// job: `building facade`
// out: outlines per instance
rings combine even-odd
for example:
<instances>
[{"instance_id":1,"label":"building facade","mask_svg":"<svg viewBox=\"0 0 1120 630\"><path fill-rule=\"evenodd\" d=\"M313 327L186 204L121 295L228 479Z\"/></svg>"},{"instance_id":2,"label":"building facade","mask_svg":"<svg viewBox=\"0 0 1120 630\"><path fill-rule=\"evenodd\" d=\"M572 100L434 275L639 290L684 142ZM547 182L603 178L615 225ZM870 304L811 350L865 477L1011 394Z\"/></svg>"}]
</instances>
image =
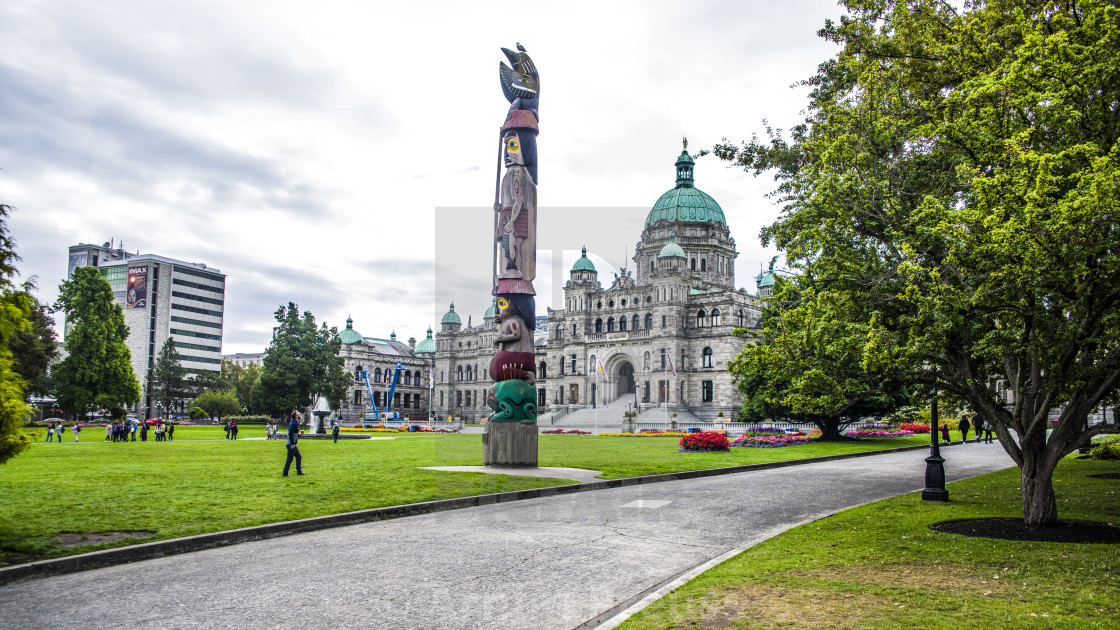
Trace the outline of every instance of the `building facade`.
<instances>
[{"instance_id":1,"label":"building facade","mask_svg":"<svg viewBox=\"0 0 1120 630\"><path fill-rule=\"evenodd\" d=\"M263 360L266 353L262 352L260 353L238 353L223 355L221 358L233 364L243 368L247 368L251 365L256 365L258 368L263 367Z\"/></svg>"},{"instance_id":2,"label":"building facade","mask_svg":"<svg viewBox=\"0 0 1120 630\"><path fill-rule=\"evenodd\" d=\"M726 368L746 342L732 334L733 329L757 327L761 312L759 297L735 286L734 261L738 254L722 209L714 199L694 186L694 160L683 150L676 162L676 186L662 195L649 211L633 257L634 270L625 269L605 288L585 250L574 265L564 289L564 307L537 318L536 343L538 406L541 415L562 408L582 408L627 402L644 409L657 407L707 420L735 415L743 399ZM453 304L442 320L434 352L435 389L433 401L437 417L456 416L474 420L486 416L485 393L490 384L486 371L494 351L495 322L493 306L484 314L482 325L464 325ZM773 281L763 273L756 280L760 292Z\"/></svg>"},{"instance_id":3,"label":"building facade","mask_svg":"<svg viewBox=\"0 0 1120 630\"><path fill-rule=\"evenodd\" d=\"M418 343L414 337L406 343L398 342L394 331L388 339L363 336L353 328L353 319L347 317L345 329L338 334L342 342L339 355L343 357L345 369L354 376L353 383L338 412L342 423L355 424L364 419L374 419L370 395L372 389L373 402L381 413L386 411L389 389L398 362L402 364L393 397L392 411L414 420L425 420L430 416L431 385L429 375L434 361L434 345L433 332L429 327L426 339ZM369 376L369 389L362 375L363 371Z\"/></svg>"},{"instance_id":4,"label":"building facade","mask_svg":"<svg viewBox=\"0 0 1120 630\"><path fill-rule=\"evenodd\" d=\"M142 392L141 401L133 411L147 417L156 414L150 395L148 383L155 360L166 341L171 338L188 373L220 372L222 356L221 351L224 318L225 274L202 263L192 263L150 254L131 254L108 243L98 246L84 243L69 247L68 278L78 266L95 266L111 286L116 300L121 304L129 331L127 342L131 355L132 367L140 382ZM69 330L68 323L64 328L64 336Z\"/></svg>"}]
</instances>

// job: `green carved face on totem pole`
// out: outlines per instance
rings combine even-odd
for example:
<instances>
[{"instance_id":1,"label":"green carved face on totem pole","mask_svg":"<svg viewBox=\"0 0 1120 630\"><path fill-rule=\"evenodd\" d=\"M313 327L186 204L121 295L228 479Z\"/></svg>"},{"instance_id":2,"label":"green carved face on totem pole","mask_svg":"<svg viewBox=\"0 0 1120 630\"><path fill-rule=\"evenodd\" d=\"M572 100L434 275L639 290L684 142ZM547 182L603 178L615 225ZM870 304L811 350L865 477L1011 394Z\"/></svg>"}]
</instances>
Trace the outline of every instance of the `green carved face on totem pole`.
<instances>
[{"instance_id":1,"label":"green carved face on totem pole","mask_svg":"<svg viewBox=\"0 0 1120 630\"><path fill-rule=\"evenodd\" d=\"M536 388L522 380L504 380L496 383L488 392L487 404L493 411L488 420L492 422L514 422L519 421L525 424L535 424L537 416L536 411Z\"/></svg>"}]
</instances>

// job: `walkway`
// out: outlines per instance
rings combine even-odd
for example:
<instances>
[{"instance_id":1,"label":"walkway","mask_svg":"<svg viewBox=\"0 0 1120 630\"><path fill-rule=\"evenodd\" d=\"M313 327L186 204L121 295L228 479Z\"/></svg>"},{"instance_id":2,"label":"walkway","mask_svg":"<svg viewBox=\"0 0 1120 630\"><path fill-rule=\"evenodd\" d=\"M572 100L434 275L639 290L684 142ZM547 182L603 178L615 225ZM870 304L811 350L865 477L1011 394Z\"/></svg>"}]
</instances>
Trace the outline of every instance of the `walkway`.
<instances>
[{"instance_id":1,"label":"walkway","mask_svg":"<svg viewBox=\"0 0 1120 630\"><path fill-rule=\"evenodd\" d=\"M860 504L922 489L925 452L915 451L794 467L637 486L477 507L283 537L0 587L5 628L366 628L566 630L607 619L680 574L802 522ZM949 481L1009 467L1012 462L998 445L967 444L943 449Z\"/></svg>"}]
</instances>

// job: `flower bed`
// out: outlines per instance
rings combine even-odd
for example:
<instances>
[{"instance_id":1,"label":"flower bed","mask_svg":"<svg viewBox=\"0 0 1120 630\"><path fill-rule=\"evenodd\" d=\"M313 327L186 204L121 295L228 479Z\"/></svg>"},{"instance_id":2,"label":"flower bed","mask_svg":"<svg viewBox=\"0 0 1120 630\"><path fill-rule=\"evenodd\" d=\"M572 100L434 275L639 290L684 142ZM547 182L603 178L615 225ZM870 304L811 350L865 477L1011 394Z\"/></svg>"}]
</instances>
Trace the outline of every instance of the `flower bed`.
<instances>
[{"instance_id":1,"label":"flower bed","mask_svg":"<svg viewBox=\"0 0 1120 630\"><path fill-rule=\"evenodd\" d=\"M737 447L766 448L772 448L810 444L811 438L803 434L799 435L789 434L744 434L739 436L730 442L730 446Z\"/></svg>"},{"instance_id":2,"label":"flower bed","mask_svg":"<svg viewBox=\"0 0 1120 630\"><path fill-rule=\"evenodd\" d=\"M340 432L351 433L398 433L403 432L405 428L374 427L372 428L350 427L343 428L340 428Z\"/></svg>"},{"instance_id":3,"label":"flower bed","mask_svg":"<svg viewBox=\"0 0 1120 630\"><path fill-rule=\"evenodd\" d=\"M913 423L904 423L899 425L899 428L903 430L910 431L915 434L927 434L931 431L929 425Z\"/></svg>"},{"instance_id":4,"label":"flower bed","mask_svg":"<svg viewBox=\"0 0 1120 630\"><path fill-rule=\"evenodd\" d=\"M867 425L844 433L845 436L860 439L871 439L907 437L916 434L912 431L906 430L897 426L875 425Z\"/></svg>"},{"instance_id":5,"label":"flower bed","mask_svg":"<svg viewBox=\"0 0 1120 630\"><path fill-rule=\"evenodd\" d=\"M419 427L418 432L445 433L457 433L460 431L457 429L439 428L435 428L423 426L424 427Z\"/></svg>"},{"instance_id":6,"label":"flower bed","mask_svg":"<svg viewBox=\"0 0 1120 630\"><path fill-rule=\"evenodd\" d=\"M710 432L687 433L680 439L678 453L689 453L723 451L729 451L729 443L725 435L708 431Z\"/></svg>"},{"instance_id":7,"label":"flower bed","mask_svg":"<svg viewBox=\"0 0 1120 630\"><path fill-rule=\"evenodd\" d=\"M541 431L541 434L560 435L589 435L592 433L590 432L573 429L569 430L557 429L553 429L551 430L547 430Z\"/></svg>"}]
</instances>

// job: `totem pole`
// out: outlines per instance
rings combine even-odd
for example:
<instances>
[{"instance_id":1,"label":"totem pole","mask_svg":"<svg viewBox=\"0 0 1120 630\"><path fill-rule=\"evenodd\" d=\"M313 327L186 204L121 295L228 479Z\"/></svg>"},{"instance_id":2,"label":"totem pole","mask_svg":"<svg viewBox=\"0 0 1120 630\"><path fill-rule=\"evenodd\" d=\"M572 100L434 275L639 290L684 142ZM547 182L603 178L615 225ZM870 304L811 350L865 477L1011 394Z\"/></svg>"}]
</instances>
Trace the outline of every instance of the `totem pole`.
<instances>
[{"instance_id":1,"label":"totem pole","mask_svg":"<svg viewBox=\"0 0 1120 630\"><path fill-rule=\"evenodd\" d=\"M499 348L489 367L489 374L495 383L488 391L487 404L492 410L484 435L484 464L500 466L537 466L537 443L534 341L535 317L535 291L532 283L535 277L537 212L537 162L536 139L538 128L539 76L524 47L517 43L517 51L502 49L510 64L501 63L499 70L502 89L511 106L500 129L500 160L495 197L493 294L496 298L496 321L500 329L494 343ZM501 175L501 164L505 165L505 175Z\"/></svg>"}]
</instances>

